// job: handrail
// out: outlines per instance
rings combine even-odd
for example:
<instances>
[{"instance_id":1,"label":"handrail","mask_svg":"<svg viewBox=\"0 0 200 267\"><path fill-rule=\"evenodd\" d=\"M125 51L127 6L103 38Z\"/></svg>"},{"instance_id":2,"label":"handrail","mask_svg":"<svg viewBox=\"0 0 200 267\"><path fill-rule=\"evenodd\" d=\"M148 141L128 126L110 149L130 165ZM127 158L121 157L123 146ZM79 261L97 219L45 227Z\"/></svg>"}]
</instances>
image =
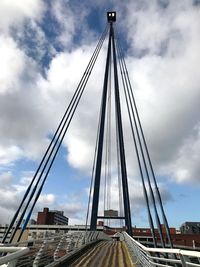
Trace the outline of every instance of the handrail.
<instances>
[{"instance_id":1,"label":"handrail","mask_svg":"<svg viewBox=\"0 0 200 267\"><path fill-rule=\"evenodd\" d=\"M180 249L158 248L152 248L146 247L127 234L126 232L123 232L122 235L124 238L125 242L126 242L133 259L137 258L137 259L143 267L144 266L163 266L167 267L167 266L171 267L172 266L181 266L185 267L192 266L198 266L200 267L200 252L198 251L186 250Z\"/></svg>"},{"instance_id":2,"label":"handrail","mask_svg":"<svg viewBox=\"0 0 200 267\"><path fill-rule=\"evenodd\" d=\"M77 250L81 249L86 246L93 243L98 240L112 239L102 232L96 231L81 231L79 232L68 233L60 235L52 236L38 240L33 240L24 242L20 242L13 245L14 244L0 244L0 253L4 254L7 253L13 252L12 254L8 254L5 256L0 257L0 265L5 264L10 267L18 266L32 266L37 267L41 265L41 264L45 266L49 265L56 266L58 262L60 262L72 254ZM28 245L30 241L32 243L30 247L24 247Z\"/></svg>"},{"instance_id":3,"label":"handrail","mask_svg":"<svg viewBox=\"0 0 200 267\"><path fill-rule=\"evenodd\" d=\"M0 253L12 253L2 257L0 257L0 265L17 260L20 257L28 253L29 252L29 248L25 247L11 247L1 246L0 249Z\"/></svg>"},{"instance_id":4,"label":"handrail","mask_svg":"<svg viewBox=\"0 0 200 267\"><path fill-rule=\"evenodd\" d=\"M200 253L199 251L187 250L177 249L161 248L150 248L146 247L131 237L129 236L136 244L144 250L148 251L149 252L157 252L168 253L172 253L176 254L174 253L181 254L191 256L195 256L200 258ZM128 235L125 231L124 234Z\"/></svg>"}]
</instances>

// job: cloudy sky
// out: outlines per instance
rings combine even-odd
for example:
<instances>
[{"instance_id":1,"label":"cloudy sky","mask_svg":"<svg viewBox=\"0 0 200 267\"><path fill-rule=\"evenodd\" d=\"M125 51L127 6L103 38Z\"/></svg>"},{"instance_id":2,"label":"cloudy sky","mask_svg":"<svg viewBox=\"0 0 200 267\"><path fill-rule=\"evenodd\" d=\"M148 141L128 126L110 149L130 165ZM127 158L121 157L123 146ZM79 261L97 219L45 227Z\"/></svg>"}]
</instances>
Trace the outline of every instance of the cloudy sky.
<instances>
[{"instance_id":1,"label":"cloudy sky","mask_svg":"<svg viewBox=\"0 0 200 267\"><path fill-rule=\"evenodd\" d=\"M185 221L200 221L200 215L195 211L199 202L200 178L200 75L199 67L200 57L200 0L180 0L174 1L162 0L112 1L96 0L78 1L56 0L52 1L38 0L0 0L0 178L0 223L8 223L17 207L25 189L32 178L53 133L72 96L85 69L99 37L106 25L106 11L117 10L117 26L126 56L126 60L147 141L170 225L177 227ZM92 164L104 70L106 46L101 53L75 116L42 193L35 211L47 206L53 209L63 209L70 219L70 223L84 223ZM148 225L132 140L128 134L125 141L126 147L133 224L139 226ZM117 184L113 182L113 204L116 209L117 195ZM128 129L128 120L125 114L124 129Z\"/></svg>"}]
</instances>

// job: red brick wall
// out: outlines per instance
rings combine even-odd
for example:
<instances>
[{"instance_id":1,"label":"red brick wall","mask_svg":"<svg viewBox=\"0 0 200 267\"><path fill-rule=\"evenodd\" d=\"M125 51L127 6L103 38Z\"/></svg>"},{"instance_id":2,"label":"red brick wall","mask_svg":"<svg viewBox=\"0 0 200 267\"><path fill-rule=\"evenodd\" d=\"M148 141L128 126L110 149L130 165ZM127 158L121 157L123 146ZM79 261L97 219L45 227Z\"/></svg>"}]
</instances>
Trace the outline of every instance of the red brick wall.
<instances>
[{"instance_id":1,"label":"red brick wall","mask_svg":"<svg viewBox=\"0 0 200 267\"><path fill-rule=\"evenodd\" d=\"M48 225L52 225L54 222L54 213L48 211L50 210L48 208L44 208L43 212L38 212L37 220L37 224Z\"/></svg>"}]
</instances>

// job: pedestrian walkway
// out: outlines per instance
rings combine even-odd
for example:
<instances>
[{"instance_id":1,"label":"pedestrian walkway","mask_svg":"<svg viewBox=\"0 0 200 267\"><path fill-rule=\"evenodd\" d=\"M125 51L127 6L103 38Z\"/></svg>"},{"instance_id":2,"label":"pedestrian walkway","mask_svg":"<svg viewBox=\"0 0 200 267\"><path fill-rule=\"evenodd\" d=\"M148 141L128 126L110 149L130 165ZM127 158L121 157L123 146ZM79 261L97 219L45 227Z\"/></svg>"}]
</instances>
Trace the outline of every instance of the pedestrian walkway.
<instances>
[{"instance_id":1,"label":"pedestrian walkway","mask_svg":"<svg viewBox=\"0 0 200 267\"><path fill-rule=\"evenodd\" d=\"M134 266L131 260L126 244L122 241L101 241L95 246L89 249L70 265L70 267L134 267Z\"/></svg>"}]
</instances>

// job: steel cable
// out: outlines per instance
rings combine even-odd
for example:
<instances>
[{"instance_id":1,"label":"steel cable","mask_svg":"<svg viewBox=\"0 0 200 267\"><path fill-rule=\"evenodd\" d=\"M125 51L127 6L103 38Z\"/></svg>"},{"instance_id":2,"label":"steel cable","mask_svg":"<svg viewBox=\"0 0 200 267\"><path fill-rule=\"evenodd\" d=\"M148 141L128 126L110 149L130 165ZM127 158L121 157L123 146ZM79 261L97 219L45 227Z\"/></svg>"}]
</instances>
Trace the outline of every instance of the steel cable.
<instances>
[{"instance_id":1,"label":"steel cable","mask_svg":"<svg viewBox=\"0 0 200 267\"><path fill-rule=\"evenodd\" d=\"M130 215L130 202L129 197L128 182L127 177L126 162L124 144L123 128L122 123L120 98L119 87L118 77L117 62L116 52L115 43L115 37L113 25L111 23L112 39L112 46L113 58L114 76L115 96L115 103L117 111L118 131L119 142L119 146L121 165L122 182L123 186L123 199L124 203L125 219L126 225L128 229L127 230L130 236L132 236L131 213Z\"/></svg>"},{"instance_id":2,"label":"steel cable","mask_svg":"<svg viewBox=\"0 0 200 267\"><path fill-rule=\"evenodd\" d=\"M55 148L67 122L68 119L69 121L68 125L66 129L66 131L68 127L73 115L82 95L84 89L88 80L95 63L100 51L106 36L108 28L108 26L107 26L98 42L98 43L89 62L87 67L75 92L65 113L59 125L49 146L48 147L46 152L35 174L31 183L28 188L22 201L19 208L20 208L21 208L36 178L38 173L39 173L40 169L44 162L48 154L49 153L49 155L44 165L37 182L33 189L26 206L23 211L18 222L13 234L12 235L10 241L11 242L25 214L27 208L32 199L35 192L42 176L53 153ZM52 165L53 164L50 164L49 169L46 176L44 177L48 177L47 176ZM19 213L18 209L15 215L14 216L15 221L17 217L17 212ZM53 162L57 153L56 151L55 156L54 155L52 160ZM14 223L12 219L12 225L9 230L8 233L12 227ZM49 151L52 145L53 145L53 147L50 153ZM60 148L61 143L60 143L57 150L58 152L59 146ZM4 238L4 242L5 240L7 236L5 236ZM73 110L74 106L76 108ZM70 119L70 117L71 113L72 115ZM54 144L54 142L55 138L56 140ZM63 137L61 140L63 140L64 136ZM45 182L46 178L44 178ZM41 192L40 188L39 190L39 191ZM40 186L43 187L43 185Z\"/></svg>"},{"instance_id":3,"label":"steel cable","mask_svg":"<svg viewBox=\"0 0 200 267\"><path fill-rule=\"evenodd\" d=\"M150 167L150 171L151 171L158 199L160 205L161 211L166 229L171 248L173 245L171 239L171 237L167 220L165 214L159 190L157 184L152 164L149 153L144 135L144 134L139 116L138 111L133 93L132 87L130 81L124 57L123 56L122 49L119 42L118 43L119 49L121 54L123 69L124 75L126 78L127 88L129 88L129 92L130 102L134 105L135 113L134 112L132 107L132 111L136 125L136 130L139 142L139 144L141 148L142 157L144 161L144 164L148 182L150 190L150 194L152 199L153 204L156 217L156 220L161 240L162 246L165 247L163 235L160 221L159 216L157 211L155 199L150 179L148 169L147 171L147 166L146 161L144 156L144 152L145 151L147 156L148 163ZM142 140L144 145L144 150L143 152L141 141L142 138ZM141 140L139 134L138 127L141 133ZM140 126L137 126L136 119L136 117L139 125ZM136 113L136 116L134 114Z\"/></svg>"},{"instance_id":4,"label":"steel cable","mask_svg":"<svg viewBox=\"0 0 200 267\"><path fill-rule=\"evenodd\" d=\"M117 50L119 59L119 63L121 74L123 87L124 89L125 99L126 101L129 118L131 128L132 132L133 139L135 147L138 164L141 178L143 187L144 195L146 203L149 221L155 248L157 245L155 233L155 230L151 213L150 208L149 199L148 201L148 196L144 180L144 176L143 174L142 167L139 154L138 147L134 130L133 123L131 116L130 106L127 93L127 87L125 81L123 69L122 67L121 56L118 45L118 42L117 45Z\"/></svg>"}]
</instances>

